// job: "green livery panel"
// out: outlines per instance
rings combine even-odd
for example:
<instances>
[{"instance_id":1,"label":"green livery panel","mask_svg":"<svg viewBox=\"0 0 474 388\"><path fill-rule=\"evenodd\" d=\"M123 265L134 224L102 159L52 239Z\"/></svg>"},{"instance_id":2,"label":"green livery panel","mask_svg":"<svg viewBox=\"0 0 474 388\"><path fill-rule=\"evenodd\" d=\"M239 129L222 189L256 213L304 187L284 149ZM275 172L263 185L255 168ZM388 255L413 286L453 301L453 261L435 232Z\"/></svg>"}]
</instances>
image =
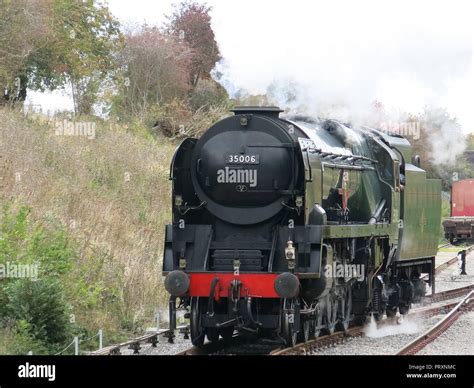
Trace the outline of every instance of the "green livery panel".
<instances>
[{"instance_id":1,"label":"green livery panel","mask_svg":"<svg viewBox=\"0 0 474 388\"><path fill-rule=\"evenodd\" d=\"M403 220L403 236L401 241L400 254L399 259L401 260L422 257L428 257L435 256L437 251L438 243L439 230L441 218L441 181L436 179L427 179L425 171L411 164L407 164L406 169L406 185L401 195L402 199L401 203L402 207L401 216Z\"/></svg>"}]
</instances>

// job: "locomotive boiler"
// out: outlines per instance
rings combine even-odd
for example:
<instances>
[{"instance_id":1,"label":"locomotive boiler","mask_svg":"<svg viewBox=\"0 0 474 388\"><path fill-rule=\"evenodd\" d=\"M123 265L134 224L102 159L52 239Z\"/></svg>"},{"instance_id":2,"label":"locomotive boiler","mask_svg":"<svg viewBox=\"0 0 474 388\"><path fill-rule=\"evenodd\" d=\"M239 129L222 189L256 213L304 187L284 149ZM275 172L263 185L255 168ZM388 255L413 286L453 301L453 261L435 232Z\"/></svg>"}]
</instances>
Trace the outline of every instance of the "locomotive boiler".
<instances>
[{"instance_id":1,"label":"locomotive boiler","mask_svg":"<svg viewBox=\"0 0 474 388\"><path fill-rule=\"evenodd\" d=\"M252 337L266 337L281 341L290 346L325 332L347 329L351 322L363 322L370 313L378 320L384 315L407 314L411 304L424 296L426 283L434 287L434 265L440 221L441 187L439 180L428 179L419 164L419 157L413 156L409 142L403 137L385 134L373 128L352 126L335 121L296 116L282 118L278 107L238 107L233 110L234 115L217 122L198 139L187 137L177 149L171 164L173 222L166 226L163 268L166 289L170 294L170 316L172 328L176 325L176 308L188 310L192 343L200 347L205 340L216 341L221 337L227 339L238 333Z\"/></svg>"}]
</instances>

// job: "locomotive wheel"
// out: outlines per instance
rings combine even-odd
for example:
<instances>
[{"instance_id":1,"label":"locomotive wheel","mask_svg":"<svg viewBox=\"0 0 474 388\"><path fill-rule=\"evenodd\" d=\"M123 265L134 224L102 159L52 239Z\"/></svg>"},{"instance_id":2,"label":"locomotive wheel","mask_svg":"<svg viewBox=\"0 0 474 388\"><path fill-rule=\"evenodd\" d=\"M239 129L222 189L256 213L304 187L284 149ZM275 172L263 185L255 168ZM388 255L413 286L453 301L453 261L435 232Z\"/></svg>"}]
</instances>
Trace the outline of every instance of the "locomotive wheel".
<instances>
[{"instance_id":1,"label":"locomotive wheel","mask_svg":"<svg viewBox=\"0 0 474 388\"><path fill-rule=\"evenodd\" d=\"M392 318L396 316L397 310L397 306L391 307L387 306L386 311L387 318Z\"/></svg>"},{"instance_id":2,"label":"locomotive wheel","mask_svg":"<svg viewBox=\"0 0 474 388\"><path fill-rule=\"evenodd\" d=\"M311 327L311 321L307 319L301 321L301 328L298 334L298 341L301 342L305 342L309 341L310 337Z\"/></svg>"},{"instance_id":3,"label":"locomotive wheel","mask_svg":"<svg viewBox=\"0 0 474 388\"><path fill-rule=\"evenodd\" d=\"M352 304L352 289L349 285L344 291L344 295L341 301L340 308L340 321L339 325L341 329L345 331L348 329L350 322L351 318Z\"/></svg>"},{"instance_id":4,"label":"locomotive wheel","mask_svg":"<svg viewBox=\"0 0 474 388\"><path fill-rule=\"evenodd\" d=\"M321 330L323 314L321 310L320 304L318 303L317 307L316 305L315 315L313 321L313 334L315 338L319 337Z\"/></svg>"},{"instance_id":5,"label":"locomotive wheel","mask_svg":"<svg viewBox=\"0 0 474 388\"><path fill-rule=\"evenodd\" d=\"M223 338L224 340L228 341L231 339L232 339L234 331L234 327L225 327L221 329L220 330L220 334Z\"/></svg>"},{"instance_id":6,"label":"locomotive wheel","mask_svg":"<svg viewBox=\"0 0 474 388\"><path fill-rule=\"evenodd\" d=\"M219 339L219 332L217 328L207 328L206 331L206 335L209 341L214 343L218 341Z\"/></svg>"},{"instance_id":7,"label":"locomotive wheel","mask_svg":"<svg viewBox=\"0 0 474 388\"><path fill-rule=\"evenodd\" d=\"M405 315L408 314L409 310L410 307L406 305L400 305L399 307L399 311L401 315Z\"/></svg>"},{"instance_id":8,"label":"locomotive wheel","mask_svg":"<svg viewBox=\"0 0 474 388\"><path fill-rule=\"evenodd\" d=\"M382 320L383 316L383 312L373 312L373 317L376 322L380 322L378 321Z\"/></svg>"},{"instance_id":9,"label":"locomotive wheel","mask_svg":"<svg viewBox=\"0 0 474 388\"><path fill-rule=\"evenodd\" d=\"M354 317L354 321L356 325L360 326L364 325L367 321L367 315L363 314L361 315L357 315Z\"/></svg>"},{"instance_id":10,"label":"locomotive wheel","mask_svg":"<svg viewBox=\"0 0 474 388\"><path fill-rule=\"evenodd\" d=\"M283 308L281 314L281 326L282 336L285 341L288 347L292 347L296 345L297 341L297 333L294 322L294 314L290 314L285 311L290 309L294 311L295 305L294 300L285 299L283 303Z\"/></svg>"},{"instance_id":11,"label":"locomotive wheel","mask_svg":"<svg viewBox=\"0 0 474 388\"><path fill-rule=\"evenodd\" d=\"M191 300L190 328L191 337L191 341L194 346L201 347L204 342L204 331L201 325L201 305L199 297L192 297Z\"/></svg>"},{"instance_id":12,"label":"locomotive wheel","mask_svg":"<svg viewBox=\"0 0 474 388\"><path fill-rule=\"evenodd\" d=\"M338 300L329 295L327 296L326 303L326 318L325 322L326 328L329 333L329 334L333 334L336 328L337 319L338 311Z\"/></svg>"}]
</instances>

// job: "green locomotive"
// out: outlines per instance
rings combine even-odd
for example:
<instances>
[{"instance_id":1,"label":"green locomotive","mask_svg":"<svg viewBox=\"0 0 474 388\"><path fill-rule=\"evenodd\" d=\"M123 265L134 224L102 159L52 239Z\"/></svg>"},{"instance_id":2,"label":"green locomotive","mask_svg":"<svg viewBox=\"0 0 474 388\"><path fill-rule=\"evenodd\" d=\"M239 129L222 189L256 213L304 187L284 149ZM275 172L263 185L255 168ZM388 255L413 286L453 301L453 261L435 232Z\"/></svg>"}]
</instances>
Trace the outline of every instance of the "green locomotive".
<instances>
[{"instance_id":1,"label":"green locomotive","mask_svg":"<svg viewBox=\"0 0 474 388\"><path fill-rule=\"evenodd\" d=\"M172 163L171 176L173 183L173 224L167 225L163 269L166 290L171 294L170 313L173 326L177 297L182 307L190 310L192 342L201 346L206 335L210 341L233 336L234 331L281 338L290 346L301 340L305 341L323 331L331 333L338 328L346 330L351 321L363 322L370 313L378 320L384 315L407 314L411 304L424 296L427 282L434 289L434 260L437 250L441 210L441 181L427 178L407 139L371 128L346 125L334 120L322 121L305 117L279 118L281 110L275 107L243 107L234 109L235 115L216 123L199 139L186 139L177 150Z\"/></svg>"}]
</instances>

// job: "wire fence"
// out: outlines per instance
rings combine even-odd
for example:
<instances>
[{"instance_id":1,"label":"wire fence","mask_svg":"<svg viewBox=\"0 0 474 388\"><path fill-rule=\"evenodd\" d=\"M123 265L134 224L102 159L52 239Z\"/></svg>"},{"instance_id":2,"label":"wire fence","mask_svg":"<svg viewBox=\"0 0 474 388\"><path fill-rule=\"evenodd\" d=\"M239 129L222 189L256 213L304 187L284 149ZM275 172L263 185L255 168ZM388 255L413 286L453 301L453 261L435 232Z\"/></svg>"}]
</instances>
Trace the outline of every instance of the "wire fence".
<instances>
[{"instance_id":1,"label":"wire fence","mask_svg":"<svg viewBox=\"0 0 474 388\"><path fill-rule=\"evenodd\" d=\"M78 336L75 336L72 342L68 345L61 351L55 354L56 355L61 355L65 353L69 348L74 345L74 355L79 355L80 353L80 344L90 341L98 337L99 339L99 349L102 349L103 345L103 331L101 328L97 333L87 338L81 339L80 340Z\"/></svg>"},{"instance_id":2,"label":"wire fence","mask_svg":"<svg viewBox=\"0 0 474 388\"><path fill-rule=\"evenodd\" d=\"M77 354L76 351L75 352L77 356L78 352L78 337L74 337L73 341L65 348L61 351L55 354L56 355L61 355L73 345L75 345L75 350L77 349Z\"/></svg>"},{"instance_id":3,"label":"wire fence","mask_svg":"<svg viewBox=\"0 0 474 388\"><path fill-rule=\"evenodd\" d=\"M99 341L99 350L103 348L103 330L99 329L97 333L87 338L81 339L77 336L74 337L71 343L68 344L64 349L57 353L54 354L57 355L61 355L63 354L74 345L74 355L79 355L80 353L80 344L83 343L90 341L98 337ZM33 351L29 351L26 355L33 355Z\"/></svg>"},{"instance_id":4,"label":"wire fence","mask_svg":"<svg viewBox=\"0 0 474 388\"><path fill-rule=\"evenodd\" d=\"M104 337L102 329L99 329L97 333L87 338L81 339L77 336L74 337L71 343L70 343L63 349L59 352L54 355L61 355L65 353L69 349L74 345L74 355L80 355L80 344L90 341L98 337L99 345L99 350L103 349L103 341ZM156 333L160 332L160 315L158 312L155 316L156 328ZM26 355L33 355L33 351L29 351Z\"/></svg>"}]
</instances>

